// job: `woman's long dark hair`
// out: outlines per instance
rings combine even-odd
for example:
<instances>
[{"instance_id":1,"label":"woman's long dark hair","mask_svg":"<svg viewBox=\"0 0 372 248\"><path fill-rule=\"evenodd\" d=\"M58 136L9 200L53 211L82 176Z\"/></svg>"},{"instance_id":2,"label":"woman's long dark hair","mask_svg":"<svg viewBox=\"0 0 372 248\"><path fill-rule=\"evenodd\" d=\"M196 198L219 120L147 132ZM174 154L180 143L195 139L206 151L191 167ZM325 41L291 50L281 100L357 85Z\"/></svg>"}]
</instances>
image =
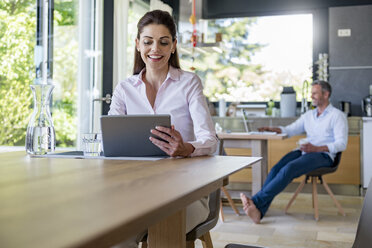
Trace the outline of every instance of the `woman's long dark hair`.
<instances>
[{"instance_id":1,"label":"woman's long dark hair","mask_svg":"<svg viewBox=\"0 0 372 248\"><path fill-rule=\"evenodd\" d=\"M137 39L140 40L140 33L142 33L144 27L151 24L159 24L163 25L167 27L172 37L172 42L176 41L176 25L172 16L168 12L159 10L152 10L154 11L147 12L139 21L137 25L138 32L137 33ZM135 48L134 60L133 75L140 73L145 66L145 64L141 57L140 52ZM178 58L177 47L174 53L171 54L169 61L170 65L176 68L180 68L179 57Z\"/></svg>"}]
</instances>

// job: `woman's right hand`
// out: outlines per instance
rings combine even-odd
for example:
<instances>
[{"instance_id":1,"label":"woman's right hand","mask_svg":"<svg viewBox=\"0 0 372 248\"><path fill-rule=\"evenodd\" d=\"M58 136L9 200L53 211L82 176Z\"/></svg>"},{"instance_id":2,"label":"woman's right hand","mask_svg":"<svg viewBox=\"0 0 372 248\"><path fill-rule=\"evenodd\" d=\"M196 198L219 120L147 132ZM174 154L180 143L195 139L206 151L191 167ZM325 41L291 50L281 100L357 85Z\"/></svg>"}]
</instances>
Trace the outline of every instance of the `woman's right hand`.
<instances>
[{"instance_id":1,"label":"woman's right hand","mask_svg":"<svg viewBox=\"0 0 372 248\"><path fill-rule=\"evenodd\" d=\"M275 132L279 134L282 132L280 128L276 127L261 127L257 129L259 130L258 131L262 132L267 131L271 132Z\"/></svg>"}]
</instances>

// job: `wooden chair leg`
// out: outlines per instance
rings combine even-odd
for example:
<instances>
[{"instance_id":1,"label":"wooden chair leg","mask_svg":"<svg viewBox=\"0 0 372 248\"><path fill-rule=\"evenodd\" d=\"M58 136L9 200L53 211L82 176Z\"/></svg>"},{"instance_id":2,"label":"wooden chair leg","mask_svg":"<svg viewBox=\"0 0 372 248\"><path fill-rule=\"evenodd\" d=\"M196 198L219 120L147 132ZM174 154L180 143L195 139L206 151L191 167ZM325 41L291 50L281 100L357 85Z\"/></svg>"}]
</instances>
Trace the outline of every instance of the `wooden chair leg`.
<instances>
[{"instance_id":1,"label":"wooden chair leg","mask_svg":"<svg viewBox=\"0 0 372 248\"><path fill-rule=\"evenodd\" d=\"M213 244L211 239L210 232L208 232L206 233L199 238L202 242L202 244L203 248L213 248Z\"/></svg>"},{"instance_id":2,"label":"wooden chair leg","mask_svg":"<svg viewBox=\"0 0 372 248\"><path fill-rule=\"evenodd\" d=\"M328 185L324 179L322 179L324 188L325 188L328 193L331 197L337 207L339 212L344 216L346 216L344 211L342 207L335 197Z\"/></svg>"},{"instance_id":3,"label":"wooden chair leg","mask_svg":"<svg viewBox=\"0 0 372 248\"><path fill-rule=\"evenodd\" d=\"M221 187L222 190L227 198L229 203L237 215L240 215L240 213L238 209L236 207L230 195L227 190L223 187Z\"/></svg>"},{"instance_id":4,"label":"wooden chair leg","mask_svg":"<svg viewBox=\"0 0 372 248\"><path fill-rule=\"evenodd\" d=\"M224 221L224 215L222 203L222 201L220 198L220 217L222 221L223 223Z\"/></svg>"},{"instance_id":5,"label":"wooden chair leg","mask_svg":"<svg viewBox=\"0 0 372 248\"><path fill-rule=\"evenodd\" d=\"M289 208L290 208L291 205L294 201L299 193L300 193L304 186L306 182L306 176L305 178L298 187L295 192L293 196L288 203L285 209L285 213L287 213Z\"/></svg>"},{"instance_id":6,"label":"wooden chair leg","mask_svg":"<svg viewBox=\"0 0 372 248\"><path fill-rule=\"evenodd\" d=\"M314 188L311 192L311 203L314 211ZM313 177L311 177L311 185L313 185L313 181L314 181Z\"/></svg>"},{"instance_id":7,"label":"wooden chair leg","mask_svg":"<svg viewBox=\"0 0 372 248\"><path fill-rule=\"evenodd\" d=\"M314 216L316 221L318 221L319 220L318 205L317 187L317 179L316 177L312 177L313 193L312 191L313 195L313 199L314 211Z\"/></svg>"}]
</instances>

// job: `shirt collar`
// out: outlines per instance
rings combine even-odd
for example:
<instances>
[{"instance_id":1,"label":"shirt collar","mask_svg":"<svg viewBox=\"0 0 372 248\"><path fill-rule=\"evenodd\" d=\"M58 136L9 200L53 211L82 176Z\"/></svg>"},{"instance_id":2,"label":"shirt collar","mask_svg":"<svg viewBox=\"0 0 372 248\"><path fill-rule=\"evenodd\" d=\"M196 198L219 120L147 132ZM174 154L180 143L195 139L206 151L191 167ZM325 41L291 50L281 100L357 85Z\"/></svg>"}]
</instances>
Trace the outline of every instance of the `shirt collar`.
<instances>
[{"instance_id":1,"label":"shirt collar","mask_svg":"<svg viewBox=\"0 0 372 248\"><path fill-rule=\"evenodd\" d=\"M180 80L180 73L179 69L172 67L174 66L169 66L169 69L168 74L166 80L169 78L176 82Z\"/></svg>"},{"instance_id":2,"label":"shirt collar","mask_svg":"<svg viewBox=\"0 0 372 248\"><path fill-rule=\"evenodd\" d=\"M169 70L166 78L164 82L168 81L168 79L170 79L174 82L175 82L179 81L180 77L180 73L179 69L175 68L170 65L169 68ZM136 80L135 81L133 85L136 86L140 85L140 84L144 83L142 79L142 76L143 74L146 70L145 66L138 75Z\"/></svg>"},{"instance_id":3,"label":"shirt collar","mask_svg":"<svg viewBox=\"0 0 372 248\"><path fill-rule=\"evenodd\" d=\"M322 114L318 116L319 117L327 115L331 110L333 107L331 103L329 103L327 107L325 109ZM318 109L317 107L314 111L314 115L317 117Z\"/></svg>"}]
</instances>

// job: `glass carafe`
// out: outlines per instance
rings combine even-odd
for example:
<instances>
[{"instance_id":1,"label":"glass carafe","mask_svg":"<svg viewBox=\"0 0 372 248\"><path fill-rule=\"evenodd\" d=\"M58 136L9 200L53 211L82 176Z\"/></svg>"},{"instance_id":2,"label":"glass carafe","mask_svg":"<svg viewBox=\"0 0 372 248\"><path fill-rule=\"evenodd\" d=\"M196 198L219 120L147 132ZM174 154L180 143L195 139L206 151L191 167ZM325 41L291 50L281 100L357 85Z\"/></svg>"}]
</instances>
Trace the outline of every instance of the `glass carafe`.
<instances>
[{"instance_id":1,"label":"glass carafe","mask_svg":"<svg viewBox=\"0 0 372 248\"><path fill-rule=\"evenodd\" d=\"M51 94L54 88L54 86L50 84L35 84L30 86L32 90L34 98L34 110L30 120L27 128L26 141L26 150L28 154L38 155L42 155L55 150L55 132L50 112L49 106L50 102Z\"/></svg>"}]
</instances>

